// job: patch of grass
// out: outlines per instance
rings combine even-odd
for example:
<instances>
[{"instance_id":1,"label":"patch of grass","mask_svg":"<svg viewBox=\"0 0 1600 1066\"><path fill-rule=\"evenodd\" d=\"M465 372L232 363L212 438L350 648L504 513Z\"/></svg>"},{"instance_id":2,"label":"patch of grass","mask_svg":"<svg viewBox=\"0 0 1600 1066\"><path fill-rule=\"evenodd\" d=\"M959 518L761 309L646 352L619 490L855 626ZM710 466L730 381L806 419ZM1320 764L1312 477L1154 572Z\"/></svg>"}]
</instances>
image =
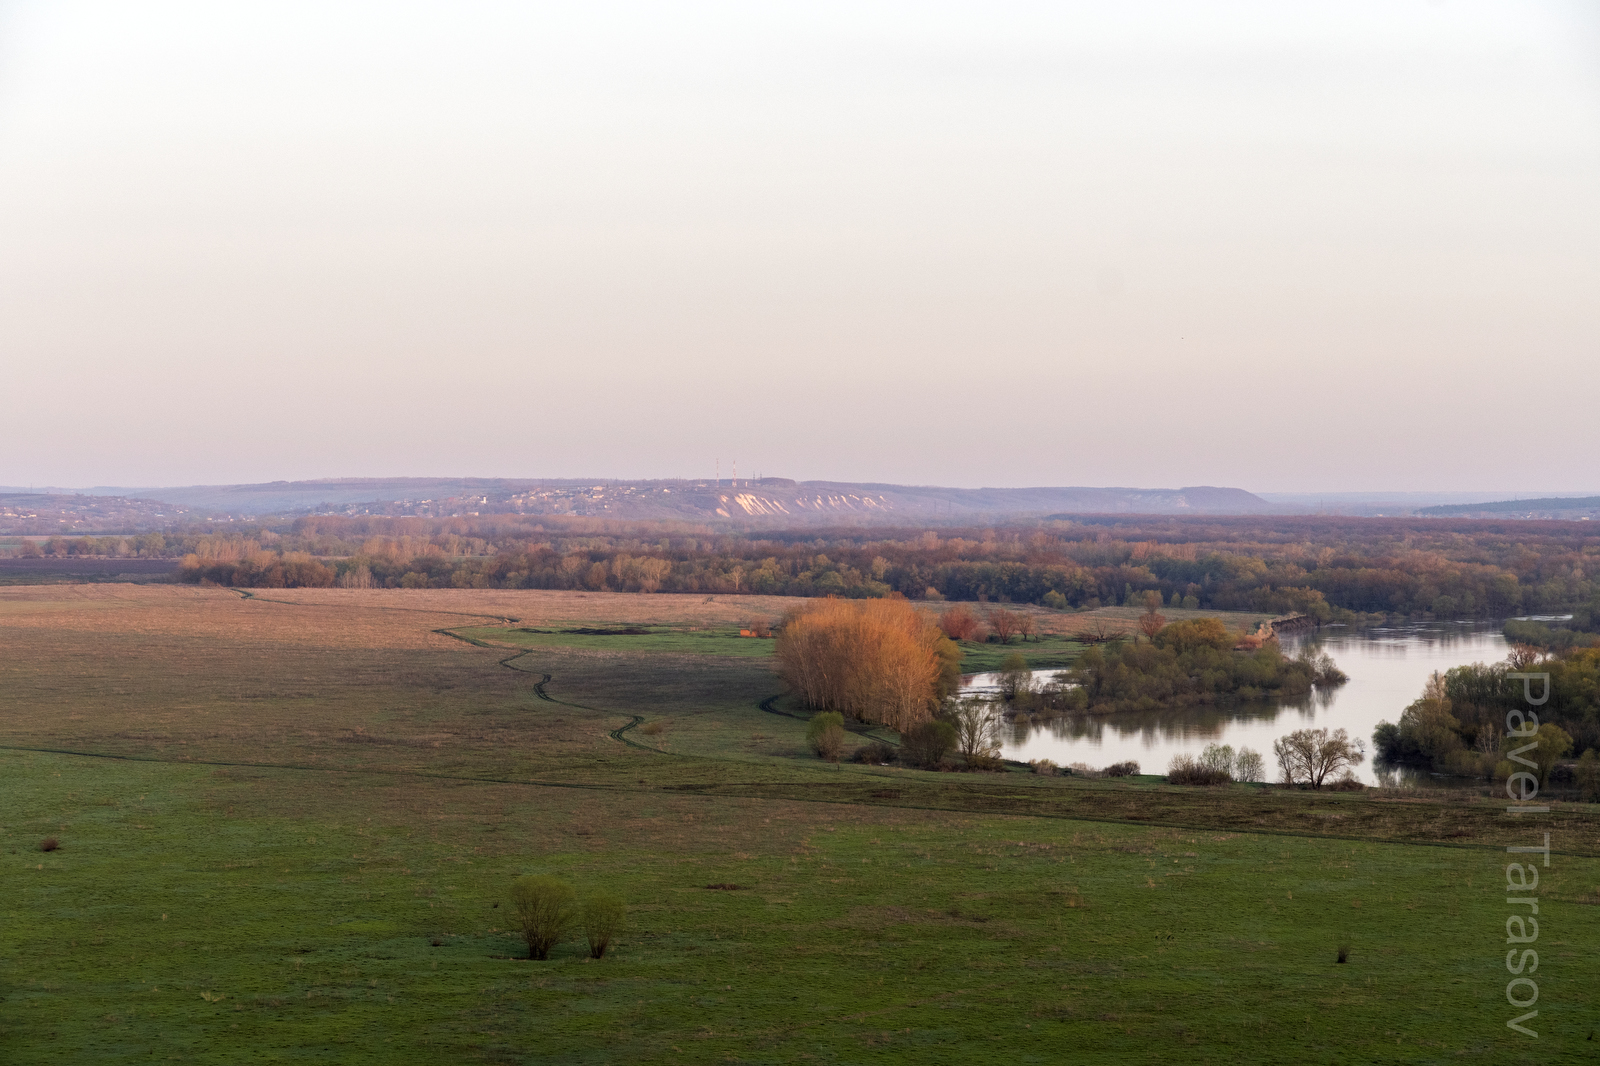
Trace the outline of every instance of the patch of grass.
<instances>
[{"instance_id":1,"label":"patch of grass","mask_svg":"<svg viewBox=\"0 0 1600 1066\"><path fill-rule=\"evenodd\" d=\"M958 643L963 655L961 668L964 673L992 672L999 669L1001 664L1009 655L1020 654L1031 669L1065 668L1073 662L1085 646L1075 641L1058 635L1045 635L1037 640L1013 640L1010 644L963 642Z\"/></svg>"}]
</instances>

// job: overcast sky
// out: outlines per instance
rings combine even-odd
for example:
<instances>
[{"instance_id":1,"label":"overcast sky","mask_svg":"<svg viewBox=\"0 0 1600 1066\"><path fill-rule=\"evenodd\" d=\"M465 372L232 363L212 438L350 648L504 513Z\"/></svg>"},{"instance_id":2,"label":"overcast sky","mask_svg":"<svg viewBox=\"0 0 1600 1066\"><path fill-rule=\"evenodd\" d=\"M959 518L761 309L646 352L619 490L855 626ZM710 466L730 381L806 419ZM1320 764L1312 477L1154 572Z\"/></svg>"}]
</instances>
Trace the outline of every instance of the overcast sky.
<instances>
[{"instance_id":1,"label":"overcast sky","mask_svg":"<svg viewBox=\"0 0 1600 1066\"><path fill-rule=\"evenodd\" d=\"M1600 5L1591 2L949 3L86 3L0 3L0 485L161 485L363 475L700 477L737 460L741 474L964 485L1236 485L1258 491L1600 489Z\"/></svg>"}]
</instances>

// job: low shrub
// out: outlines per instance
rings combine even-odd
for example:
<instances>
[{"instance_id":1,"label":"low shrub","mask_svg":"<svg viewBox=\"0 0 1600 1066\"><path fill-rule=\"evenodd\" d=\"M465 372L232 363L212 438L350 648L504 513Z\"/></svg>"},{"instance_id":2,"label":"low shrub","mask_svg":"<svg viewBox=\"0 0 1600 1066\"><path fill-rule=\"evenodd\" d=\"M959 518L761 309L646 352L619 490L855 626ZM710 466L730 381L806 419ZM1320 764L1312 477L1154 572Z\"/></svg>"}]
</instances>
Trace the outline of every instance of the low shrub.
<instances>
[{"instance_id":1,"label":"low shrub","mask_svg":"<svg viewBox=\"0 0 1600 1066\"><path fill-rule=\"evenodd\" d=\"M888 765L896 761L898 754L895 748L890 745L880 742L875 742L857 749L851 756L851 761L868 765Z\"/></svg>"},{"instance_id":2,"label":"low shrub","mask_svg":"<svg viewBox=\"0 0 1600 1066\"><path fill-rule=\"evenodd\" d=\"M956 730L949 722L933 719L916 725L902 734L902 756L909 765L927 768L940 766L956 745L957 739Z\"/></svg>"},{"instance_id":3,"label":"low shrub","mask_svg":"<svg viewBox=\"0 0 1600 1066\"><path fill-rule=\"evenodd\" d=\"M1004 761L996 755L984 753L975 753L964 756L966 770L977 772L998 772L1004 770Z\"/></svg>"},{"instance_id":4,"label":"low shrub","mask_svg":"<svg viewBox=\"0 0 1600 1066\"><path fill-rule=\"evenodd\" d=\"M1217 767L1206 765L1187 754L1181 754L1173 757L1169 765L1166 779L1169 784L1196 786L1212 786L1230 783L1232 779L1230 772Z\"/></svg>"},{"instance_id":5,"label":"low shrub","mask_svg":"<svg viewBox=\"0 0 1600 1066\"><path fill-rule=\"evenodd\" d=\"M545 960L553 946L560 941L577 916L576 895L571 886L557 878L546 875L529 875L516 879L511 888L511 900L524 940L528 946L530 959Z\"/></svg>"},{"instance_id":6,"label":"low shrub","mask_svg":"<svg viewBox=\"0 0 1600 1066\"><path fill-rule=\"evenodd\" d=\"M1106 777L1123 777L1137 775L1140 771L1140 763L1130 760L1109 765L1103 771Z\"/></svg>"},{"instance_id":7,"label":"low shrub","mask_svg":"<svg viewBox=\"0 0 1600 1066\"><path fill-rule=\"evenodd\" d=\"M590 952L591 958L600 959L604 957L612 942L624 926L627 909L622 898L614 893L602 890L591 894L582 905L581 924Z\"/></svg>"},{"instance_id":8,"label":"low shrub","mask_svg":"<svg viewBox=\"0 0 1600 1066\"><path fill-rule=\"evenodd\" d=\"M49 837L41 841L38 849L42 852L52 852L60 848L60 843L58 839L54 837Z\"/></svg>"},{"instance_id":9,"label":"low shrub","mask_svg":"<svg viewBox=\"0 0 1600 1066\"><path fill-rule=\"evenodd\" d=\"M1339 779L1325 784L1326 789L1334 791L1362 791L1367 787L1351 774L1347 773Z\"/></svg>"},{"instance_id":10,"label":"low shrub","mask_svg":"<svg viewBox=\"0 0 1600 1066\"><path fill-rule=\"evenodd\" d=\"M837 762L843 753L845 738L842 713L834 712L823 712L814 716L808 724L806 734L807 743L816 755L831 762Z\"/></svg>"},{"instance_id":11,"label":"low shrub","mask_svg":"<svg viewBox=\"0 0 1600 1066\"><path fill-rule=\"evenodd\" d=\"M1585 751L1573 770L1574 781L1581 794L1583 802L1590 803L1600 800L1600 758L1597 758L1595 749L1591 748Z\"/></svg>"},{"instance_id":12,"label":"low shrub","mask_svg":"<svg viewBox=\"0 0 1600 1066\"><path fill-rule=\"evenodd\" d=\"M640 733L651 736L656 736L661 734L666 728L666 723L658 720L647 723L638 728Z\"/></svg>"},{"instance_id":13,"label":"low shrub","mask_svg":"<svg viewBox=\"0 0 1600 1066\"><path fill-rule=\"evenodd\" d=\"M1032 769L1033 773L1043 776L1055 776L1058 771L1058 765L1051 760L1047 759L1030 760L1029 765Z\"/></svg>"}]
</instances>

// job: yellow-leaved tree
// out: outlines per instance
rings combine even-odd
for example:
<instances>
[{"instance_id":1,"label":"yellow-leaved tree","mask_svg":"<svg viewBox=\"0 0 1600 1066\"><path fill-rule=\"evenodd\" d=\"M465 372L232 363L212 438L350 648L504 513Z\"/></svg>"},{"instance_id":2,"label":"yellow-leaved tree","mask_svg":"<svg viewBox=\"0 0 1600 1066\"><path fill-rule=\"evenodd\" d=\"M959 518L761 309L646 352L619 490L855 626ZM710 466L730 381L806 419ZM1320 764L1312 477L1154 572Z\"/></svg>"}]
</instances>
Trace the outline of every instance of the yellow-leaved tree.
<instances>
[{"instance_id":1,"label":"yellow-leaved tree","mask_svg":"<svg viewBox=\"0 0 1600 1066\"><path fill-rule=\"evenodd\" d=\"M931 717L944 698L959 686L960 651L935 622L897 594L880 599L850 600L831 598L811 601L791 611L784 620L775 649L784 681L810 707L884 725L901 732Z\"/></svg>"}]
</instances>

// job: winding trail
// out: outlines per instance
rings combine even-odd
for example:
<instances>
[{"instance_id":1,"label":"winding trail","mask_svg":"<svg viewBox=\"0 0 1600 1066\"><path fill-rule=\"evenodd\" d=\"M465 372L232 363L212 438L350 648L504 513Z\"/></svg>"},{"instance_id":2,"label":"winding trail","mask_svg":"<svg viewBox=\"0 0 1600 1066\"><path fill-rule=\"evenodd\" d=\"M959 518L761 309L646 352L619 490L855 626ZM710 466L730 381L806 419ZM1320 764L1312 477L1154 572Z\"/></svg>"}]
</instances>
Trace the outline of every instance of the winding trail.
<instances>
[{"instance_id":1,"label":"winding trail","mask_svg":"<svg viewBox=\"0 0 1600 1066\"><path fill-rule=\"evenodd\" d=\"M635 741L624 735L643 722L645 716L581 705L558 699L550 695L544 687L553 681L553 674L540 671L540 680L534 683L533 690L536 697L542 701L601 714L627 717L632 719L620 728L607 731L607 736L628 746L660 755L679 758L686 757ZM457 633L447 628L439 628L431 631L480 647L498 650L505 648L478 639ZM532 653L534 649L524 649L498 661L498 665L519 673L528 674L535 673L513 665L517 660Z\"/></svg>"}]
</instances>

